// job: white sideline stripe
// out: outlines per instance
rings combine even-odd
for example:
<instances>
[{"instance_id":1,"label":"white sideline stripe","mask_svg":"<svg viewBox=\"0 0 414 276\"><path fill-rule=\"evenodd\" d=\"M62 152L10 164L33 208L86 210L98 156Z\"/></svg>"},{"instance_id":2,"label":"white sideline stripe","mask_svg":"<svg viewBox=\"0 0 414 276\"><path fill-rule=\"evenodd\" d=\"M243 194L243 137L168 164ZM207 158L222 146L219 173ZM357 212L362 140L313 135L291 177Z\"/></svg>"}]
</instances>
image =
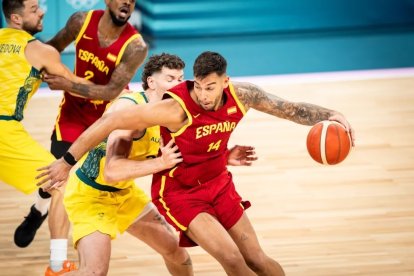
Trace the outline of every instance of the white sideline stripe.
<instances>
[{"instance_id":1,"label":"white sideline stripe","mask_svg":"<svg viewBox=\"0 0 414 276\"><path fill-rule=\"evenodd\" d=\"M403 78L414 77L414 67L410 67L406 68L385 69L369 70L342 71L334 72L309 73L299 74L292 74L276 75L258 76L236 77L232 77L230 80L250 82L260 85L273 84L295 84L308 83L331 82L341 81L360 80L378 79L399 78ZM41 87L34 97L61 97L62 91L52 91L48 88ZM139 91L142 90L141 82L129 83L129 85L131 90Z\"/></svg>"},{"instance_id":2,"label":"white sideline stripe","mask_svg":"<svg viewBox=\"0 0 414 276\"><path fill-rule=\"evenodd\" d=\"M308 83L331 82L355 80L383 79L394 78L403 78L414 77L414 67L410 67L406 68L385 69L367 70L344 71L330 72L311 73L297 74L274 75L264 76L257 76L239 77L231 78L232 80L252 82L256 84L275 84Z\"/></svg>"}]
</instances>

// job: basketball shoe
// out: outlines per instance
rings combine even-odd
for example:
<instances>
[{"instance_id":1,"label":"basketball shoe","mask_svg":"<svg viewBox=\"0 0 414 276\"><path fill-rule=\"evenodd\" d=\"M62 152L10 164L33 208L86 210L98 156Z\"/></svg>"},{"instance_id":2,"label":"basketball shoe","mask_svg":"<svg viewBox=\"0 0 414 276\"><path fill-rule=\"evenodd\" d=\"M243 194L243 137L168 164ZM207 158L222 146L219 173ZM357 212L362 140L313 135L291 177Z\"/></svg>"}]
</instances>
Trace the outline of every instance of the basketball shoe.
<instances>
[{"instance_id":1,"label":"basketball shoe","mask_svg":"<svg viewBox=\"0 0 414 276\"><path fill-rule=\"evenodd\" d=\"M32 204L29 214L25 218L23 222L16 228L14 235L14 241L17 246L22 247L27 247L33 240L37 231L47 217L48 213L42 216L40 212Z\"/></svg>"},{"instance_id":2,"label":"basketball shoe","mask_svg":"<svg viewBox=\"0 0 414 276\"><path fill-rule=\"evenodd\" d=\"M77 269L75 263L67 260L65 260L63 264L63 267L61 271L55 272L48 266L45 272L45 276L54 276L63 275L68 272L73 271Z\"/></svg>"}]
</instances>

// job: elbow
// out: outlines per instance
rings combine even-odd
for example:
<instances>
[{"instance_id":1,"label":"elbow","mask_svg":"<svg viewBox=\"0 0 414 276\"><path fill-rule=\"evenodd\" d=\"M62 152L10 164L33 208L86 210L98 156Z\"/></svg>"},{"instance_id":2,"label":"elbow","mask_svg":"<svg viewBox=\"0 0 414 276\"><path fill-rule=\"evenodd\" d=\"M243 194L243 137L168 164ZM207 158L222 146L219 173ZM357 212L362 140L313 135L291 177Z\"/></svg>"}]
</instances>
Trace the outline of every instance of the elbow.
<instances>
[{"instance_id":1,"label":"elbow","mask_svg":"<svg viewBox=\"0 0 414 276\"><path fill-rule=\"evenodd\" d=\"M103 177L104 175L104 181L107 183L111 184L119 181L114 170L107 166L106 168L105 166Z\"/></svg>"}]
</instances>

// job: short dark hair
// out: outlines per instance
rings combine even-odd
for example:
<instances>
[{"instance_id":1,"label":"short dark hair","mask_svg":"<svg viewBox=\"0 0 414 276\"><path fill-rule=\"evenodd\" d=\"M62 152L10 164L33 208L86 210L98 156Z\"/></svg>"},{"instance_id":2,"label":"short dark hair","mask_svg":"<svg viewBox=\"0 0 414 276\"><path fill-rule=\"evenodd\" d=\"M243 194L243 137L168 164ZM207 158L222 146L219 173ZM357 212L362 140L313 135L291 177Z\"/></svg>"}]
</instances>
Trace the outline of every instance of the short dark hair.
<instances>
[{"instance_id":1,"label":"short dark hair","mask_svg":"<svg viewBox=\"0 0 414 276\"><path fill-rule=\"evenodd\" d=\"M223 56L218 53L214 52L206 51L199 55L196 59L193 68L193 73L195 78L199 78L203 79L208 75L212 73L216 73L217 75L221 76L226 73L227 66L227 62Z\"/></svg>"},{"instance_id":2,"label":"short dark hair","mask_svg":"<svg viewBox=\"0 0 414 276\"><path fill-rule=\"evenodd\" d=\"M147 81L148 77L152 76L155 72L160 72L164 66L170 69L175 69L179 70L184 68L185 67L185 63L184 62L181 58L176 55L169 54L165 53L161 53L163 54L155 55L151 56L145 65L144 68L141 79L142 81L142 86L145 91L149 88Z\"/></svg>"},{"instance_id":3,"label":"short dark hair","mask_svg":"<svg viewBox=\"0 0 414 276\"><path fill-rule=\"evenodd\" d=\"M6 20L10 20L11 14L14 13L18 12L22 9L24 8L24 2L27 0L3 0L2 3L2 7L3 13L6 19Z\"/></svg>"}]
</instances>

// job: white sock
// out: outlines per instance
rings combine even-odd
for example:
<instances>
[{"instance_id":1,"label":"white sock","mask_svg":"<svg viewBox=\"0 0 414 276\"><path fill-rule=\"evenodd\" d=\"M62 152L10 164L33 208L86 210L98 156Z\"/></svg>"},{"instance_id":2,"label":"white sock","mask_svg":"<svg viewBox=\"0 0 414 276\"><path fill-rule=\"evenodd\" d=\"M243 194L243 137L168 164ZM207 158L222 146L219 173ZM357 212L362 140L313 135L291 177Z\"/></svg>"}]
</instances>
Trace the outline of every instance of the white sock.
<instances>
[{"instance_id":1,"label":"white sock","mask_svg":"<svg viewBox=\"0 0 414 276\"><path fill-rule=\"evenodd\" d=\"M36 198L35 207L42 215L42 216L46 214L48 211L50 205L51 199L52 198L43 199L45 198L40 197L39 193L37 191L36 194Z\"/></svg>"},{"instance_id":2,"label":"white sock","mask_svg":"<svg viewBox=\"0 0 414 276\"><path fill-rule=\"evenodd\" d=\"M67 260L67 239L51 239L50 246L50 268L55 272L62 270L64 261Z\"/></svg>"}]
</instances>

